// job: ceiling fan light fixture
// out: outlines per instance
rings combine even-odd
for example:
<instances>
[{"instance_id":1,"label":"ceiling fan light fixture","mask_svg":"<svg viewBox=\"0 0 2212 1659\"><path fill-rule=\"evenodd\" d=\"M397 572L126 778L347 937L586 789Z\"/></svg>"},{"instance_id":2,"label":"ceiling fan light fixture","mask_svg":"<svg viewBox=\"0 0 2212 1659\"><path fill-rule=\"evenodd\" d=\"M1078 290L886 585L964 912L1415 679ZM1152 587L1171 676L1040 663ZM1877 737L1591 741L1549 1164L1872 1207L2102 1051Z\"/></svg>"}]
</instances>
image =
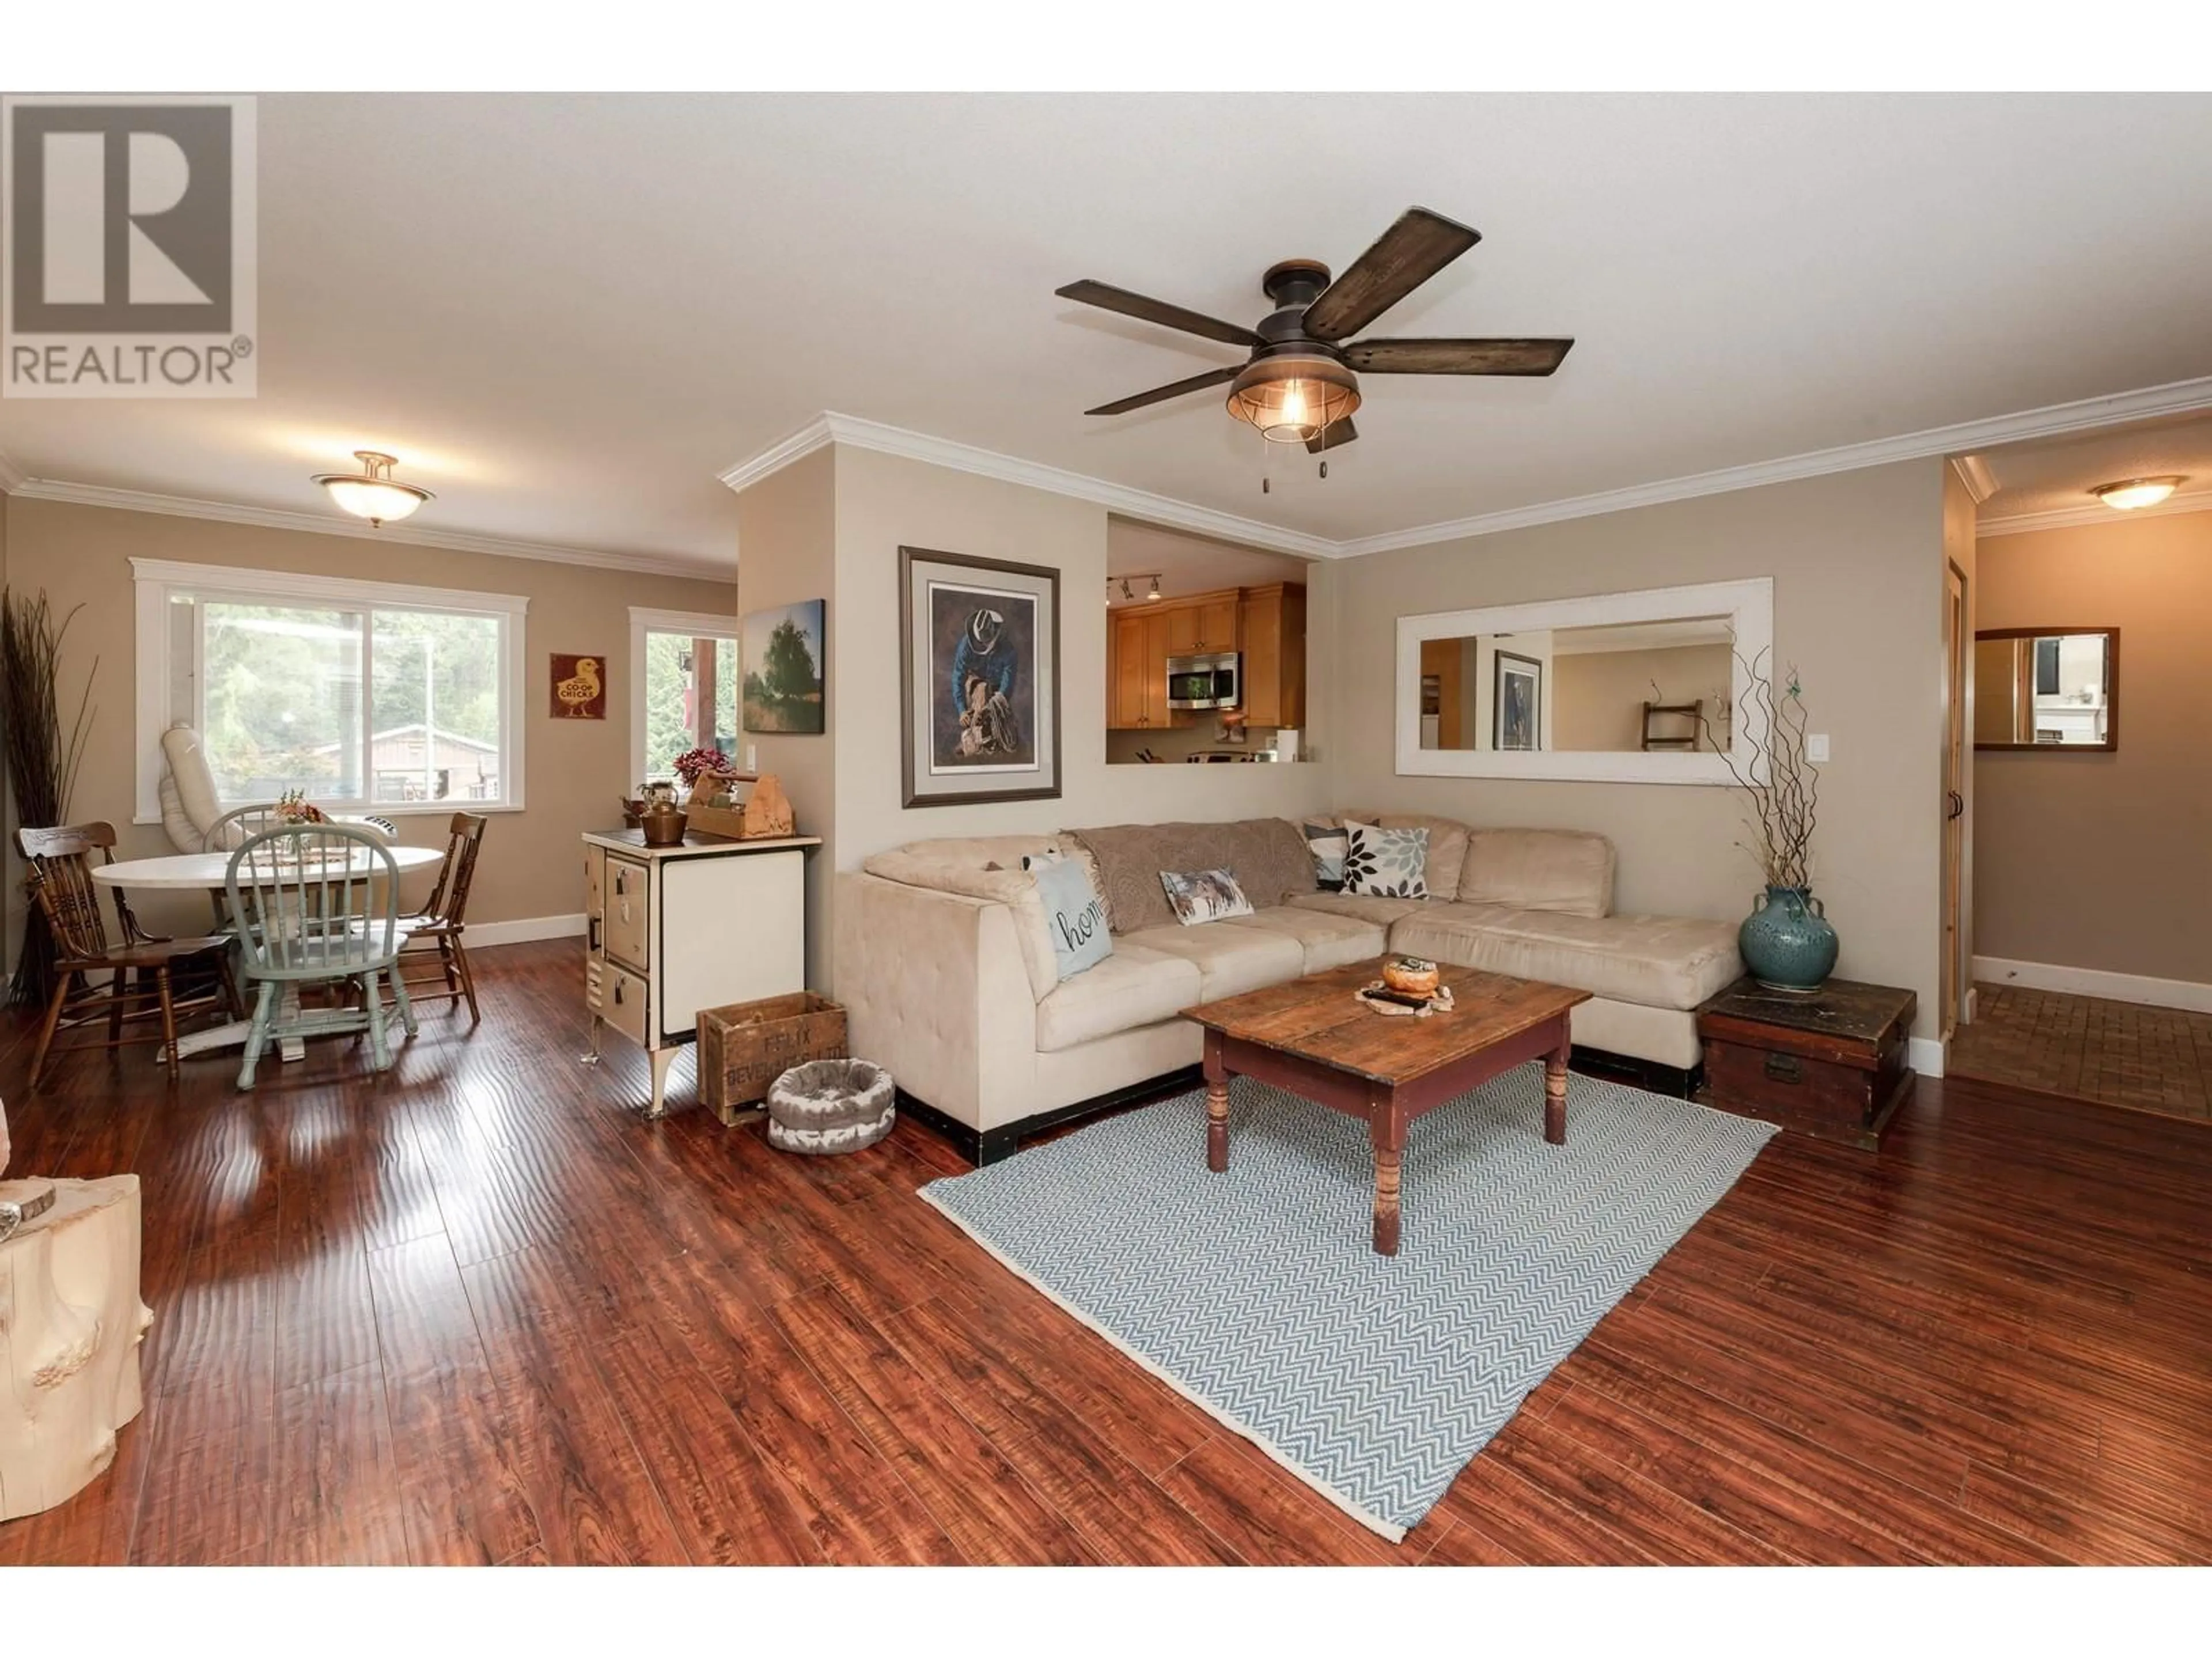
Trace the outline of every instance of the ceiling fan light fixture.
<instances>
[{"instance_id":1,"label":"ceiling fan light fixture","mask_svg":"<svg viewBox=\"0 0 2212 1659\"><path fill-rule=\"evenodd\" d=\"M2107 507L2124 511L2137 509L2159 503L2168 498L2185 478L2180 475L2164 475L2125 480L2097 486L2090 492Z\"/></svg>"},{"instance_id":2,"label":"ceiling fan light fixture","mask_svg":"<svg viewBox=\"0 0 2212 1659\"><path fill-rule=\"evenodd\" d=\"M1306 444L1328 427L1356 412L1361 401L1355 374L1326 356L1286 353L1255 360L1237 376L1226 403L1229 412L1255 428L1271 441Z\"/></svg>"},{"instance_id":3,"label":"ceiling fan light fixture","mask_svg":"<svg viewBox=\"0 0 2212 1659\"><path fill-rule=\"evenodd\" d=\"M362 465L358 474L315 474L313 481L326 488L337 507L354 515L368 520L374 527L407 518L434 496L430 491L390 477L397 458L379 452L356 451L354 457Z\"/></svg>"}]
</instances>

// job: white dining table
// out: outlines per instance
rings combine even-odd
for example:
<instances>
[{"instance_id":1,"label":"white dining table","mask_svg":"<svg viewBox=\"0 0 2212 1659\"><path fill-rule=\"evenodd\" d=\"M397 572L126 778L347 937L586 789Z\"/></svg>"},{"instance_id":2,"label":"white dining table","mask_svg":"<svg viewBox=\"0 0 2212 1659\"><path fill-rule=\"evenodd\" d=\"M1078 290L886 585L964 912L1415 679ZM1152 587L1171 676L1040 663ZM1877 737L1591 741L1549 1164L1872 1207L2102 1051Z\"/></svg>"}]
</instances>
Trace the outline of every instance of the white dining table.
<instances>
[{"instance_id":1,"label":"white dining table","mask_svg":"<svg viewBox=\"0 0 2212 1659\"><path fill-rule=\"evenodd\" d=\"M198 890L221 893L225 890L232 854L221 851L125 860L92 868L95 883L127 890L154 891ZM179 1036L177 1045L180 1057L244 1045L251 1029L251 1021L239 1020ZM401 877L435 866L445 857L444 849L392 845L387 848ZM349 864L365 880L381 872L381 861L365 850L354 854ZM278 1044L283 1060L297 1060L304 1056L304 1042L292 1037ZM287 986L287 1000L296 1000L296 988ZM339 874L333 865L329 874Z\"/></svg>"}]
</instances>

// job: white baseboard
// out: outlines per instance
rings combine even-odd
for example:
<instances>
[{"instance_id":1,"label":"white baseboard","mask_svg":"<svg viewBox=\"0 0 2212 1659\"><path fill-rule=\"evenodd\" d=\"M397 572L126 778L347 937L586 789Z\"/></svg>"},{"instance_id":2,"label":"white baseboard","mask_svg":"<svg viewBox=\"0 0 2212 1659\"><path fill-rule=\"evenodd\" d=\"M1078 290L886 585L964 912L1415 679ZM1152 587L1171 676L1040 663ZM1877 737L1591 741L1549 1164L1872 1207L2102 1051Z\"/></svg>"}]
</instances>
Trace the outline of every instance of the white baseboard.
<instances>
[{"instance_id":1,"label":"white baseboard","mask_svg":"<svg viewBox=\"0 0 2212 1659\"><path fill-rule=\"evenodd\" d=\"M1945 1043L1936 1039L1910 1037L1908 1041L1908 1062L1915 1072L1923 1076L1940 1079L1945 1075Z\"/></svg>"},{"instance_id":2,"label":"white baseboard","mask_svg":"<svg viewBox=\"0 0 2212 1659\"><path fill-rule=\"evenodd\" d=\"M2107 971L1976 956L1972 962L1974 979L1998 985L2010 985L2197 1012L2212 1012L2212 984L2134 975Z\"/></svg>"},{"instance_id":3,"label":"white baseboard","mask_svg":"<svg viewBox=\"0 0 2212 1659\"><path fill-rule=\"evenodd\" d=\"M488 922L469 922L465 938L469 947L479 948L582 935L586 931L586 916L581 913Z\"/></svg>"}]
</instances>

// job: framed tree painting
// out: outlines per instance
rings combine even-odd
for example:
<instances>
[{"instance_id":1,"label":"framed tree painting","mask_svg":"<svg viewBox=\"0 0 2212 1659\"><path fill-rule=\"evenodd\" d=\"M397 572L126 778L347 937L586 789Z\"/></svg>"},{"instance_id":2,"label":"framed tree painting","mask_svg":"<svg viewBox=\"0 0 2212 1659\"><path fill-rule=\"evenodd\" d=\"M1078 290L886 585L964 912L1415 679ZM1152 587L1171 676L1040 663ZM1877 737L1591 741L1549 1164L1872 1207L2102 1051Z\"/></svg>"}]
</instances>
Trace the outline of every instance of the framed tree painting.
<instances>
[{"instance_id":1,"label":"framed tree painting","mask_svg":"<svg viewBox=\"0 0 2212 1659\"><path fill-rule=\"evenodd\" d=\"M826 601L816 599L749 613L742 620L742 725L746 733L821 734L826 731L823 690L826 659Z\"/></svg>"},{"instance_id":2,"label":"framed tree painting","mask_svg":"<svg viewBox=\"0 0 2212 1659\"><path fill-rule=\"evenodd\" d=\"M1493 749L1499 751L1535 751L1539 746L1543 665L1539 660L1498 650L1494 653Z\"/></svg>"},{"instance_id":3,"label":"framed tree painting","mask_svg":"<svg viewBox=\"0 0 2212 1659\"><path fill-rule=\"evenodd\" d=\"M1060 792L1060 754L1059 571L1052 568L908 547L900 548L902 794L907 807L1059 798Z\"/></svg>"}]
</instances>

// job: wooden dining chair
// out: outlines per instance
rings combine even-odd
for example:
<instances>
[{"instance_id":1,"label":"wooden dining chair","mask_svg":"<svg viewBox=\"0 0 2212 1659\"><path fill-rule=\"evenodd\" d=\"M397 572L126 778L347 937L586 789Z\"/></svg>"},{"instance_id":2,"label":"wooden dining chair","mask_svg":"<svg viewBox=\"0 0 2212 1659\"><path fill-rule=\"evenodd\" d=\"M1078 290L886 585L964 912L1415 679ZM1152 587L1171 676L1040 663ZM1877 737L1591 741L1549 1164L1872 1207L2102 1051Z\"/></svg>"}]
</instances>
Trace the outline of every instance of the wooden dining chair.
<instances>
[{"instance_id":1,"label":"wooden dining chair","mask_svg":"<svg viewBox=\"0 0 2212 1659\"><path fill-rule=\"evenodd\" d=\"M391 1064L383 993L386 979L408 1036L416 1033L416 1017L396 963L402 939L398 907L398 870L388 845L372 831L334 823L285 826L253 836L230 854L224 888L246 978L258 990L238 1082L240 1090L252 1089L262 1052L282 1039L366 1030L370 1039L374 1070L385 1071ZM284 993L307 986L346 983L359 988L359 1005L301 1010Z\"/></svg>"},{"instance_id":2,"label":"wooden dining chair","mask_svg":"<svg viewBox=\"0 0 2212 1659\"><path fill-rule=\"evenodd\" d=\"M216 1006L228 988L228 939L214 935L180 939L153 935L142 928L121 888L112 889L121 939L111 939L92 873L92 854L100 852L102 863L112 863L116 833L108 823L96 822L74 826L21 829L17 838L29 866L29 884L54 939L58 953L56 987L43 1019L27 1085L33 1092L40 1086L66 1005L74 1005L73 1027L104 1011L107 1034L100 1043L73 1043L69 1048L119 1048L127 1022L159 1017L170 1077L178 1076L177 1016ZM187 965L212 970L221 989L179 1003L173 996L173 969ZM104 988L92 985L88 976L104 972L109 975Z\"/></svg>"},{"instance_id":3,"label":"wooden dining chair","mask_svg":"<svg viewBox=\"0 0 2212 1659\"><path fill-rule=\"evenodd\" d=\"M401 927L406 937L400 960L403 971L410 958L422 959L434 949L439 959L440 975L405 981L415 998L452 999L456 1007L464 998L470 1007L472 1025L481 1022L471 970L464 943L465 917L474 871L488 819L481 815L456 811L450 821L448 846L436 884L421 911L401 918Z\"/></svg>"}]
</instances>

